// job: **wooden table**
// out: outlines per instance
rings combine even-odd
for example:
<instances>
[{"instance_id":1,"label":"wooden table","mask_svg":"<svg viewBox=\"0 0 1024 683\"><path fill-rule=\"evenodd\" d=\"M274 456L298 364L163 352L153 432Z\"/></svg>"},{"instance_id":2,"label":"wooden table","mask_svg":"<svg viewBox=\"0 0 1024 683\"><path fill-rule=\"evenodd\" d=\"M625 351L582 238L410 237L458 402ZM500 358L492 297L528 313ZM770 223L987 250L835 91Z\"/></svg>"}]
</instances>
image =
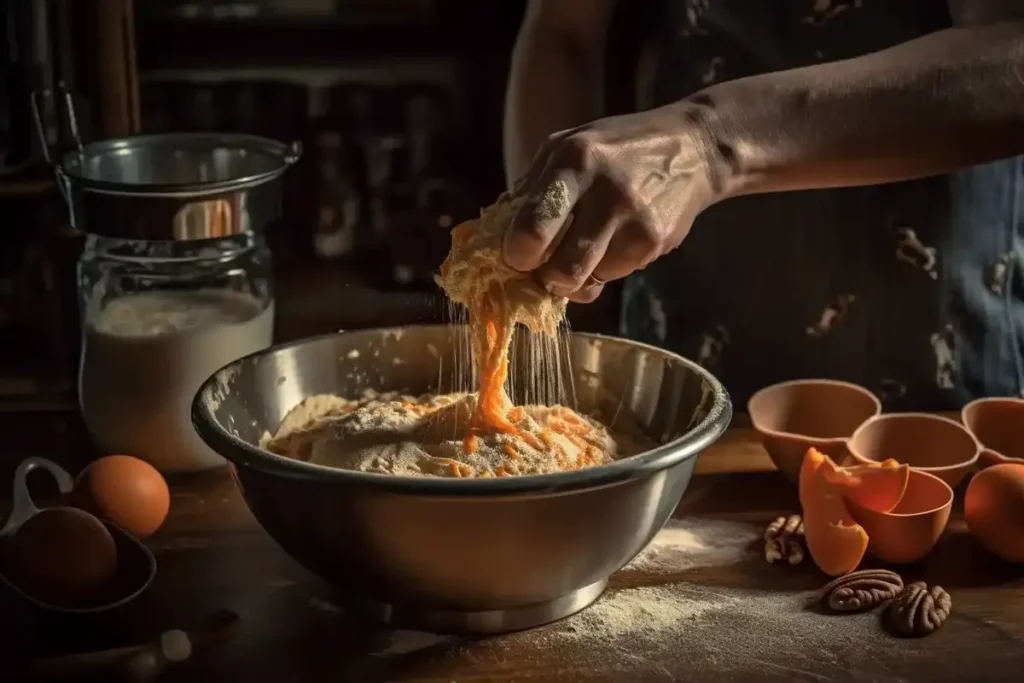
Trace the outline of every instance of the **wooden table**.
<instances>
[{"instance_id":1,"label":"wooden table","mask_svg":"<svg viewBox=\"0 0 1024 683\"><path fill-rule=\"evenodd\" d=\"M617 573L599 603L577 616L530 632L482 639L441 638L427 634L387 631L350 619L334 601L330 587L295 564L259 529L224 472L175 483L171 517L150 543L160 568L153 586L135 602L103 620L51 620L32 613L6 595L0 609L3 632L0 680L12 680L16 666L39 656L145 642L168 628L186 627L217 608L229 608L241 615L241 629L230 643L167 671L161 681L384 682L573 681L1002 681L1019 680L1024 655L1024 570L998 562L978 549L957 517L935 552L922 565L902 570L906 578L940 583L953 595L954 613L940 632L917 641L897 638L884 631L878 614L831 616L814 607L814 593L826 580L809 562L796 567L766 564L757 534L772 517L796 510L795 490L775 471L747 429L737 428L701 457L697 473L676 514L689 526L678 532L684 539L693 531L688 548L666 557L661 566ZM741 547L717 548L729 540L700 531L702 523L748 529L750 537Z\"/></svg>"}]
</instances>

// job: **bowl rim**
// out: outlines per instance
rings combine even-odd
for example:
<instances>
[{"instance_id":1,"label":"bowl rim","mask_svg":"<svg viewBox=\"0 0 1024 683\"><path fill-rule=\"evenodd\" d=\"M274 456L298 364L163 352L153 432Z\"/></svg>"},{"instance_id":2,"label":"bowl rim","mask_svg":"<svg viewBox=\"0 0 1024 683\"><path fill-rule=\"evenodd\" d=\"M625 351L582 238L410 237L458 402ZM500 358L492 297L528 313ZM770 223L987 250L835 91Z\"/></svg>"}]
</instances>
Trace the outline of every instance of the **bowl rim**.
<instances>
[{"instance_id":1,"label":"bowl rim","mask_svg":"<svg viewBox=\"0 0 1024 683\"><path fill-rule=\"evenodd\" d=\"M931 474L938 472L948 472L971 466L978 461L983 448L976 436L965 425L958 421L942 415L920 412L897 412L895 413L884 413L870 418L860 425L849 438L847 444L847 451L857 460L863 464L868 464L878 462L859 453L854 447L855 439L862 431L876 423L896 419L921 419L948 424L969 436L975 445L975 450L971 457L949 465L911 466L911 468Z\"/></svg>"},{"instance_id":2,"label":"bowl rim","mask_svg":"<svg viewBox=\"0 0 1024 683\"><path fill-rule=\"evenodd\" d=\"M947 509L951 509L955 498L955 493L952 487L944 480L926 468L909 467L909 476L920 476L939 484L948 496L943 504L929 509L911 513L882 512L864 507L855 501L847 499L846 502L857 509L858 513L862 511L868 515L884 518L895 519L911 519L940 514Z\"/></svg>"},{"instance_id":3,"label":"bowl rim","mask_svg":"<svg viewBox=\"0 0 1024 683\"><path fill-rule=\"evenodd\" d=\"M866 422L875 418L882 414L883 407L881 401L876 394L864 386L848 381L825 378L798 378L775 383L764 387L751 394L747 402L747 414L753 430L772 437L789 437L815 443L826 444L847 441L852 438L852 434ZM872 400L875 407L874 413L869 416L849 435L833 437L818 437L802 433L775 429L765 426L758 417L759 413L750 409L751 404L758 398L770 392L794 386L813 386L816 385L827 385L853 390Z\"/></svg>"},{"instance_id":4,"label":"bowl rim","mask_svg":"<svg viewBox=\"0 0 1024 683\"><path fill-rule=\"evenodd\" d=\"M326 484L331 483L358 485L380 491L431 496L496 496L522 494L551 494L608 486L646 477L693 458L722 435L730 423L733 412L730 396L719 380L695 362L672 352L647 344L620 337L590 333L572 332L573 336L598 341L625 341L639 348L664 354L698 375L711 387L713 400L704 419L683 435L643 453L607 464L568 472L495 478L408 477L333 468L287 458L250 444L225 430L215 419L207 396L219 383L218 376L255 358L353 333L377 333L384 336L414 329L447 328L452 326L442 325L411 325L373 328L328 333L274 345L232 361L215 371L201 384L192 401L191 412L193 427L204 442L233 465L256 469L266 474Z\"/></svg>"},{"instance_id":5,"label":"bowl rim","mask_svg":"<svg viewBox=\"0 0 1024 683\"><path fill-rule=\"evenodd\" d=\"M970 414L982 409L986 406L997 405L1010 405L1024 408L1024 398L1008 396L988 396L974 399L963 405L959 413L960 421L963 426L973 434L974 431L969 424L968 417Z\"/></svg>"},{"instance_id":6,"label":"bowl rim","mask_svg":"<svg viewBox=\"0 0 1024 683\"><path fill-rule=\"evenodd\" d=\"M1009 463L1017 459L1013 456L1007 456L1003 452L988 445L976 431L972 424L973 420L969 417L986 409L987 406L1002 405L1012 406L1016 409L1024 409L1024 397L1000 396L990 396L977 398L965 404L961 409L959 415L961 423L966 430L972 434L980 446L979 461L984 454L993 454L999 458L1007 458Z\"/></svg>"}]
</instances>

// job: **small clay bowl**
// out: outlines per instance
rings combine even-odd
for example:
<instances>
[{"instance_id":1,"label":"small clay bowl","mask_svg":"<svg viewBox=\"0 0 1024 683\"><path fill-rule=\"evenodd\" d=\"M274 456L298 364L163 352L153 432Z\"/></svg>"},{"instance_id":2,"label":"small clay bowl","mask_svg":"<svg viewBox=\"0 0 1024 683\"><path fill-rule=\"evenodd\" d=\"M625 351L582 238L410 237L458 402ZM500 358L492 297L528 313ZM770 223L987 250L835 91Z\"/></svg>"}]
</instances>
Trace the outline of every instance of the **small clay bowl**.
<instances>
[{"instance_id":1,"label":"small clay bowl","mask_svg":"<svg viewBox=\"0 0 1024 683\"><path fill-rule=\"evenodd\" d=\"M757 392L748 400L748 411L752 425L776 467L792 481L797 482L801 465L808 448L813 447L839 460L845 454L847 441L860 425L881 412L881 403L875 395L863 387L842 381L819 379L803 379L774 384Z\"/></svg>"},{"instance_id":2,"label":"small clay bowl","mask_svg":"<svg viewBox=\"0 0 1024 683\"><path fill-rule=\"evenodd\" d=\"M847 499L847 507L854 520L864 528L869 538L867 554L881 561L894 564L909 564L920 560L932 550L947 526L954 497L953 491L949 484L938 476L918 469L911 469L906 490L900 503L889 514L868 510Z\"/></svg>"},{"instance_id":3,"label":"small clay bowl","mask_svg":"<svg viewBox=\"0 0 1024 683\"><path fill-rule=\"evenodd\" d=\"M981 448L972 434L957 421L941 416L922 413L893 413L873 417L856 430L847 445L849 453L855 463L866 464L892 459L907 464L913 469L937 476L951 487L955 487L969 472L978 459Z\"/></svg>"},{"instance_id":4,"label":"small clay bowl","mask_svg":"<svg viewBox=\"0 0 1024 683\"><path fill-rule=\"evenodd\" d=\"M982 398L969 403L961 410L961 418L964 425L973 435L982 447L978 464L982 468L1007 462L1014 462L1024 464L1024 399L1006 398Z\"/></svg>"}]
</instances>

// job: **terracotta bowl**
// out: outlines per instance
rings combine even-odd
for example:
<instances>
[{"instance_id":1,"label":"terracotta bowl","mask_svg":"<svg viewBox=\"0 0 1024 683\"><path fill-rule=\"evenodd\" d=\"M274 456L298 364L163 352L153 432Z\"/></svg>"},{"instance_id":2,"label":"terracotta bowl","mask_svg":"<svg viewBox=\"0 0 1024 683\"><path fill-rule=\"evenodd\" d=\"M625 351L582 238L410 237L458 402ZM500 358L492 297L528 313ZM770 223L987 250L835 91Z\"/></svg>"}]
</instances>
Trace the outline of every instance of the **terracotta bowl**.
<instances>
[{"instance_id":1,"label":"terracotta bowl","mask_svg":"<svg viewBox=\"0 0 1024 683\"><path fill-rule=\"evenodd\" d=\"M961 410L961 418L963 423L981 445L982 451L979 457L979 466L984 467L1007 462L1018 462L1024 464L1024 399L1004 398L982 398L968 404Z\"/></svg>"},{"instance_id":2,"label":"terracotta bowl","mask_svg":"<svg viewBox=\"0 0 1024 683\"><path fill-rule=\"evenodd\" d=\"M854 384L834 380L806 379L790 381L770 386L755 393L748 402L748 412L753 426L774 464L792 481L797 482L802 461L809 447L814 447L838 460L845 456L847 439L867 420L881 413L880 399L866 389Z\"/></svg>"},{"instance_id":3,"label":"terracotta bowl","mask_svg":"<svg viewBox=\"0 0 1024 683\"><path fill-rule=\"evenodd\" d=\"M955 487L969 472L977 461L981 449L976 439L966 428L954 420L942 416L920 413L894 413L873 417L855 431L847 446L853 461L864 464L892 459L910 465L912 469L938 476L951 487Z\"/></svg>"},{"instance_id":4,"label":"terracotta bowl","mask_svg":"<svg viewBox=\"0 0 1024 683\"><path fill-rule=\"evenodd\" d=\"M907 488L903 498L897 507L889 513L881 513L866 509L849 500L847 505L851 515L867 532L869 539L867 554L881 561L896 564L909 564L920 560L932 550L947 526L954 496L952 488L942 478L919 469L911 469Z\"/></svg>"}]
</instances>

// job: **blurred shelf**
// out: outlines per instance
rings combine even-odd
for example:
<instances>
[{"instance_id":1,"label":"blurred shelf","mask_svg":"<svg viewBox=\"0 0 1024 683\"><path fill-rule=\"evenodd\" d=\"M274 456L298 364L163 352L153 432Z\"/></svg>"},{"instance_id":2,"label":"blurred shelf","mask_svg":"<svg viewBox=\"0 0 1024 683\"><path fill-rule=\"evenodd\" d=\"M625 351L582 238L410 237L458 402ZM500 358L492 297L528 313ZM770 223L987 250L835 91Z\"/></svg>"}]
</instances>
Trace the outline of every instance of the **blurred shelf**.
<instances>
[{"instance_id":1,"label":"blurred shelf","mask_svg":"<svg viewBox=\"0 0 1024 683\"><path fill-rule=\"evenodd\" d=\"M163 21L156 23L142 23L138 29L138 62L141 70L177 68L220 68L309 65L336 65L344 60L363 59L370 57L405 58L443 55L462 56L478 56L488 53L507 56L512 41L494 40L493 33L460 21L441 24L386 24L354 25L323 22L312 24L287 21L243 22Z\"/></svg>"},{"instance_id":2,"label":"blurred shelf","mask_svg":"<svg viewBox=\"0 0 1024 683\"><path fill-rule=\"evenodd\" d=\"M437 11L436 0L185 0L167 0L159 3L143 3L139 9L140 16L147 20L172 21L176 20L197 21L226 21L250 23L291 21L296 22L315 20L337 24L356 23L360 24L429 21Z\"/></svg>"},{"instance_id":3,"label":"blurred shelf","mask_svg":"<svg viewBox=\"0 0 1024 683\"><path fill-rule=\"evenodd\" d=\"M64 383L56 387L46 387L29 378L20 379L24 386L14 386L13 383L20 380L4 379L0 384L0 413L25 412L41 413L54 412L74 412L78 410L77 398L74 386L70 383Z\"/></svg>"},{"instance_id":4,"label":"blurred shelf","mask_svg":"<svg viewBox=\"0 0 1024 683\"><path fill-rule=\"evenodd\" d=\"M266 82L290 83L316 89L328 88L335 85L354 82L384 86L394 86L411 82L445 85L452 82L457 76L456 68L451 59L443 56L432 56L413 61L398 61L391 58L347 60L344 64L315 66L299 65L278 65L258 67L197 65L189 67L148 69L139 77L143 84L158 82L175 82L179 83Z\"/></svg>"},{"instance_id":5,"label":"blurred shelf","mask_svg":"<svg viewBox=\"0 0 1024 683\"><path fill-rule=\"evenodd\" d=\"M56 188L55 176L53 170L47 163L34 163L17 166L0 166L0 200L30 197L35 197L47 192Z\"/></svg>"},{"instance_id":6,"label":"blurred shelf","mask_svg":"<svg viewBox=\"0 0 1024 683\"><path fill-rule=\"evenodd\" d=\"M387 291L368 285L363 278L336 264L321 261L300 269L294 269L278 274L276 283L277 305L276 341L281 342L342 330L436 323L442 322L443 305L441 296L435 291L419 290L401 290Z\"/></svg>"},{"instance_id":7,"label":"blurred shelf","mask_svg":"<svg viewBox=\"0 0 1024 683\"><path fill-rule=\"evenodd\" d=\"M0 176L0 199L11 198L32 197L40 195L55 188L55 181L53 178L8 180Z\"/></svg>"}]
</instances>

